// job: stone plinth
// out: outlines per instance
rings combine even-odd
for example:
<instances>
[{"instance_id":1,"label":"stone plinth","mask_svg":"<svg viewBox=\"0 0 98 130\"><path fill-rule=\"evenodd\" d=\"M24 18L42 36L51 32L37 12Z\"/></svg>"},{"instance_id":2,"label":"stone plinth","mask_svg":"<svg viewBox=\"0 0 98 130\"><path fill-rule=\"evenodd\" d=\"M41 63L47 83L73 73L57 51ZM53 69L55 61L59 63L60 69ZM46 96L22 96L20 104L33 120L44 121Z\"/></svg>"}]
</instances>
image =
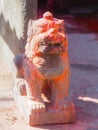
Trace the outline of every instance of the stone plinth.
<instances>
[{"instance_id":1,"label":"stone plinth","mask_svg":"<svg viewBox=\"0 0 98 130\"><path fill-rule=\"evenodd\" d=\"M47 110L45 112L37 113L39 112L34 112L30 113L30 111L28 107L27 100L28 99L24 96L21 96L17 95L17 100L16 102L20 110L23 115L25 120L27 123L28 124L32 126L40 125L51 124L66 123L74 123L75 121L75 110L74 105L73 103L69 103L71 104L65 108L67 109L63 110L54 110L51 108L47 107Z\"/></svg>"},{"instance_id":2,"label":"stone plinth","mask_svg":"<svg viewBox=\"0 0 98 130\"><path fill-rule=\"evenodd\" d=\"M18 90L20 89L16 86L15 88L14 86L14 98L18 107L22 114L24 118L28 125L29 124L31 126L42 125L51 124L66 123L73 123L75 122L75 118L76 116L74 103L70 101L67 101L68 107L67 104L65 109L59 109L57 110L53 108L51 103L47 103L47 102L45 103L46 109L46 111L44 112L34 112L33 110L33 112L29 109L28 100L27 95L26 97L25 87L21 87L21 90ZM16 84L19 83L20 85L20 81L23 82L21 81L23 80L19 79ZM24 81L22 85L21 83L21 86L24 86ZM65 103L66 105L66 100Z\"/></svg>"},{"instance_id":3,"label":"stone plinth","mask_svg":"<svg viewBox=\"0 0 98 130\"><path fill-rule=\"evenodd\" d=\"M73 106L72 108L70 104L70 107L66 108L68 109L56 111L47 110L46 112L42 113L33 113L29 116L29 120L28 121L30 125L41 125L45 124L43 125L48 124L52 124L67 123L74 123L75 121L75 112Z\"/></svg>"}]
</instances>

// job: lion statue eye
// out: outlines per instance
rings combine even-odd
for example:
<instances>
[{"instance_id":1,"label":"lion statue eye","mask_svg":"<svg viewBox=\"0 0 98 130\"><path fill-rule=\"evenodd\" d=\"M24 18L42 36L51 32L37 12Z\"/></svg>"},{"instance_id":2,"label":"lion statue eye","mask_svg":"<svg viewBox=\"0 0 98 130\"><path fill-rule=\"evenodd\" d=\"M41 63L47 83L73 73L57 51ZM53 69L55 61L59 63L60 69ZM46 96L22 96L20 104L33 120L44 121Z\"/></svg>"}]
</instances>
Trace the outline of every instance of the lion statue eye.
<instances>
[{"instance_id":1,"label":"lion statue eye","mask_svg":"<svg viewBox=\"0 0 98 130\"><path fill-rule=\"evenodd\" d=\"M61 43L55 43L54 46L56 47L60 47L61 45Z\"/></svg>"},{"instance_id":2,"label":"lion statue eye","mask_svg":"<svg viewBox=\"0 0 98 130\"><path fill-rule=\"evenodd\" d=\"M50 47L60 47L61 45L61 43L55 43L53 44L51 43L47 45Z\"/></svg>"},{"instance_id":3,"label":"lion statue eye","mask_svg":"<svg viewBox=\"0 0 98 130\"><path fill-rule=\"evenodd\" d=\"M48 44L49 47L53 47L52 46L51 42L50 44Z\"/></svg>"},{"instance_id":4,"label":"lion statue eye","mask_svg":"<svg viewBox=\"0 0 98 130\"><path fill-rule=\"evenodd\" d=\"M40 45L46 45L46 43L45 42L41 42Z\"/></svg>"}]
</instances>

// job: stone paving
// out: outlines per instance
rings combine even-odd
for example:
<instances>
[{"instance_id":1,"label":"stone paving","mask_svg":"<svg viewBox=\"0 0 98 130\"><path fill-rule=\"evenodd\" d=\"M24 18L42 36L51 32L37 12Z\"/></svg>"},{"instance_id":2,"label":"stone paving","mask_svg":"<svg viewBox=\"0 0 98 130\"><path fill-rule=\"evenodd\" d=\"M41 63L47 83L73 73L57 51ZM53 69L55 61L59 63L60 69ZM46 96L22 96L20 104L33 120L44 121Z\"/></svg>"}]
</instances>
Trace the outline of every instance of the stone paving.
<instances>
[{"instance_id":1,"label":"stone paving","mask_svg":"<svg viewBox=\"0 0 98 130\"><path fill-rule=\"evenodd\" d=\"M12 89L14 85L13 81L13 77L9 74L6 73L6 69L4 67L3 69L3 64L0 64L0 130L18 130L16 129L25 130L98 130L98 29L97 25L98 21L98 17L92 16L80 16L68 15L70 16L62 15L58 16L65 19L66 32L67 31L69 42L69 52L71 67L71 75L70 94L71 98L75 101L77 115L76 119L76 123L74 124L67 124L51 125L35 127L31 127L26 124L16 106L14 101L13 100L13 93Z\"/></svg>"}]
</instances>

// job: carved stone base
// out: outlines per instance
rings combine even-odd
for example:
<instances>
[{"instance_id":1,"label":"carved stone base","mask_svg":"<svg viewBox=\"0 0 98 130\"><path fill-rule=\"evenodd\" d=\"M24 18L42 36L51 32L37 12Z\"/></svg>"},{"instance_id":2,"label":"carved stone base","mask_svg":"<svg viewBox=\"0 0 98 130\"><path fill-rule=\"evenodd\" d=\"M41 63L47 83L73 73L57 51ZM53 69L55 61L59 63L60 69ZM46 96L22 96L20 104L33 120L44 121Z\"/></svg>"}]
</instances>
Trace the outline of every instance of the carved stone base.
<instances>
[{"instance_id":1,"label":"carved stone base","mask_svg":"<svg viewBox=\"0 0 98 130\"><path fill-rule=\"evenodd\" d=\"M58 111L54 110L54 111L50 109L46 110L46 112L40 113L35 112L31 113L30 112L30 111L27 105L26 98L27 97L21 97L23 96L17 98L17 104L24 117L24 118L29 125L33 126L40 125L51 124L66 123L74 123L75 121L75 109L73 105L74 104L70 104L70 107L66 107L68 108L64 110L60 110Z\"/></svg>"},{"instance_id":2,"label":"carved stone base","mask_svg":"<svg viewBox=\"0 0 98 130\"><path fill-rule=\"evenodd\" d=\"M46 111L44 112L38 113L40 112L31 112L31 111L28 106L28 101L27 96L23 93L25 93L25 90L22 90L19 94L18 88L17 90L17 85L14 89L14 98L16 102L18 107L22 114L24 118L27 123L28 124L32 126L40 125L51 124L67 123L74 123L75 121L75 115L76 117L74 104L73 102L69 102L69 105L67 106L66 107L64 110L59 110L61 109L57 110L52 108L51 103L50 106L47 102L45 105L46 105Z\"/></svg>"}]
</instances>

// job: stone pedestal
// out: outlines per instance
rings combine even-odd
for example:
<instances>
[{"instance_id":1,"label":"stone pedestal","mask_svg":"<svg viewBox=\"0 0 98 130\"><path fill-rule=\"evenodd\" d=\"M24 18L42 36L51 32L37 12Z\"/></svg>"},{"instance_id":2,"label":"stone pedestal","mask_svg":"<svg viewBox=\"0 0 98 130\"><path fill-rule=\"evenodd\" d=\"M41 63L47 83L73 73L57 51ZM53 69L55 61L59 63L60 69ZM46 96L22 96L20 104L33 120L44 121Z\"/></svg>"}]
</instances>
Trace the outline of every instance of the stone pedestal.
<instances>
[{"instance_id":1,"label":"stone pedestal","mask_svg":"<svg viewBox=\"0 0 98 130\"><path fill-rule=\"evenodd\" d=\"M66 108L62 110L61 109L57 110L52 107L51 103L47 103L45 104L46 108L46 111L44 112L31 112L31 111L28 106L28 101L25 91L25 87L22 87L20 91L19 89L16 85L16 87L14 87L14 98L18 107L22 114L24 118L28 125L29 124L31 126L42 125L51 124L66 123L74 123L75 121L75 115L76 117L74 103L70 101L69 102L67 107L66 105ZM21 86L23 86L22 83Z\"/></svg>"}]
</instances>

